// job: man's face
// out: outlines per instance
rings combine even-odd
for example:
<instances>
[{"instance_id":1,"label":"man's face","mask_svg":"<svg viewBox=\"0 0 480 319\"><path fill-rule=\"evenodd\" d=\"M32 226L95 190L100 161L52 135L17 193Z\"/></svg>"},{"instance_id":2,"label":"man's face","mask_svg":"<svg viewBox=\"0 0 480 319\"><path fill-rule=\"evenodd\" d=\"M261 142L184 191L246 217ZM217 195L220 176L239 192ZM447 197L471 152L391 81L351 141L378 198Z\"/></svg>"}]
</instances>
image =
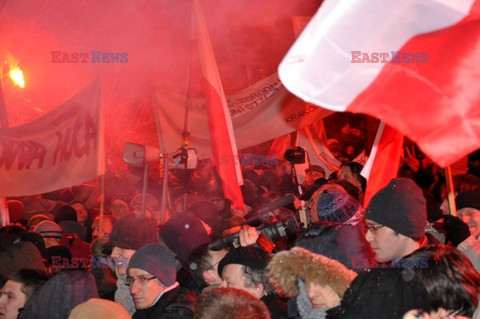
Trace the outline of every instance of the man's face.
<instances>
[{"instance_id":1,"label":"man's face","mask_svg":"<svg viewBox=\"0 0 480 319\"><path fill-rule=\"evenodd\" d=\"M209 274L206 274L206 281L208 285L220 285L222 281L222 280L218 274L218 265L219 263L224 257L228 251L225 249L221 249L223 250L216 251L210 250L208 254L210 258L210 263L211 267L205 271Z\"/></svg>"},{"instance_id":2,"label":"man's face","mask_svg":"<svg viewBox=\"0 0 480 319\"><path fill-rule=\"evenodd\" d=\"M77 214L77 219L78 223L83 224L87 221L88 217L88 213L84 205L80 203L75 203L71 205L75 210Z\"/></svg>"},{"instance_id":3,"label":"man's face","mask_svg":"<svg viewBox=\"0 0 480 319\"><path fill-rule=\"evenodd\" d=\"M20 308L24 307L27 298L25 294L21 290L22 284L8 279L1 291L0 304L0 318L5 319L16 319Z\"/></svg>"},{"instance_id":4,"label":"man's face","mask_svg":"<svg viewBox=\"0 0 480 319\"><path fill-rule=\"evenodd\" d=\"M479 210L472 208L463 208L459 210L458 211L458 217L469 226L469 229L472 236L476 238L480 235L480 210Z\"/></svg>"},{"instance_id":5,"label":"man's face","mask_svg":"<svg viewBox=\"0 0 480 319\"><path fill-rule=\"evenodd\" d=\"M324 178L325 176L326 175L321 172L315 171L309 171L306 175L305 183L309 186L313 185L314 181L320 178Z\"/></svg>"},{"instance_id":6,"label":"man's face","mask_svg":"<svg viewBox=\"0 0 480 319\"><path fill-rule=\"evenodd\" d=\"M111 203L110 210L111 213L114 218L118 220L119 219L129 214L129 208L127 204L123 201L118 199L114 199Z\"/></svg>"},{"instance_id":7,"label":"man's face","mask_svg":"<svg viewBox=\"0 0 480 319\"><path fill-rule=\"evenodd\" d=\"M366 239L369 243L375 255L377 262L386 262L403 257L411 253L409 243L411 239L396 232L390 228L379 224L373 221L366 219L368 229L366 235Z\"/></svg>"},{"instance_id":8,"label":"man's face","mask_svg":"<svg viewBox=\"0 0 480 319\"><path fill-rule=\"evenodd\" d=\"M118 277L119 276L124 276L126 273L127 267L130 259L133 255L135 252L135 250L121 248L119 247L114 247L111 254L111 257L115 259L115 271Z\"/></svg>"},{"instance_id":9,"label":"man's face","mask_svg":"<svg viewBox=\"0 0 480 319\"><path fill-rule=\"evenodd\" d=\"M156 278L150 273L144 270L136 268L132 268L128 270L128 277L134 279L133 283L129 287L135 306L137 310L144 309L148 308L152 306L159 295L165 290L165 286Z\"/></svg>"},{"instance_id":10,"label":"man's face","mask_svg":"<svg viewBox=\"0 0 480 319\"><path fill-rule=\"evenodd\" d=\"M246 287L244 282L245 280L243 272L243 265L237 264L229 264L223 267L222 276L223 280L220 286L221 287L234 288L246 291L259 299L263 296L263 291L260 295L258 290L254 287Z\"/></svg>"},{"instance_id":11,"label":"man's face","mask_svg":"<svg viewBox=\"0 0 480 319\"><path fill-rule=\"evenodd\" d=\"M343 179L348 181L358 188L360 190L362 190L362 186L360 182L359 182L357 178L355 178L351 171L351 170L348 166L344 166L340 168L337 175L338 179Z\"/></svg>"}]
</instances>

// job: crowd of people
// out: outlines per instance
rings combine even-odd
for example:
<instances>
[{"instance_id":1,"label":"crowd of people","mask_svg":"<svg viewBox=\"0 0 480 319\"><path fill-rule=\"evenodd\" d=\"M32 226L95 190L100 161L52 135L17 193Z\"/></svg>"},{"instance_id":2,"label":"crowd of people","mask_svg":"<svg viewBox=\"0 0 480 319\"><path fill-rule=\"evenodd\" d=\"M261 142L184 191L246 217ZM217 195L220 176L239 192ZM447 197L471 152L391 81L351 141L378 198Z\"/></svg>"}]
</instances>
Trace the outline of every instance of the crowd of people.
<instances>
[{"instance_id":1,"label":"crowd of people","mask_svg":"<svg viewBox=\"0 0 480 319\"><path fill-rule=\"evenodd\" d=\"M393 179L364 204L367 181L361 175L362 164L345 161L337 172L327 176L320 165L312 165L305 172L306 179L299 188L289 163L281 160L274 166L243 166L244 183L241 187L245 207L236 207L224 197L219 177L211 160L200 161L195 170L172 169L166 177L159 174L149 176L147 196L142 204L142 171L130 166L124 173L106 173L104 193L96 183L80 185L42 195L7 199L11 224L0 227L0 318L70 319L91 318L130 318L139 319L174 318L251 318L255 319L284 318L382 318L479 318L480 268L480 150L468 156L468 172L453 177L458 217L450 214L444 173L414 146L406 144L406 153L397 178ZM168 178L169 195L163 199L162 178Z\"/></svg>"}]
</instances>

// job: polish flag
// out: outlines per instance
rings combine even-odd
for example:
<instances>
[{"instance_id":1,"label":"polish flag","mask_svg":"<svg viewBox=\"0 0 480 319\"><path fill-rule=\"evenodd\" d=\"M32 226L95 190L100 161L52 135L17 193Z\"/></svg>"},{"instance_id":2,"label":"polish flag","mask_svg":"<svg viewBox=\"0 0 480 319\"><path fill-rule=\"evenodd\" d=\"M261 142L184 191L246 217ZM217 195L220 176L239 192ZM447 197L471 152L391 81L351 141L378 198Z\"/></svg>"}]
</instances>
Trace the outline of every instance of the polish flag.
<instances>
[{"instance_id":1,"label":"polish flag","mask_svg":"<svg viewBox=\"0 0 480 319\"><path fill-rule=\"evenodd\" d=\"M480 0L417 0L395 1L373 0L346 0L340 1L326 0L285 57L279 67L279 75L287 89L304 100L332 110L365 113L380 119L417 143L422 150L439 165L444 167L456 161L480 146Z\"/></svg>"},{"instance_id":2,"label":"polish flag","mask_svg":"<svg viewBox=\"0 0 480 319\"><path fill-rule=\"evenodd\" d=\"M237 154L238 154L232 123L228 110L227 104L221 80L218 70L208 31L200 4L198 0L194 0L194 26L195 38L198 49L199 58L204 78L204 92L207 100L208 120L208 125L213 156L215 160L218 172L221 179L225 197L232 200L234 206L240 208L244 207L243 199L240 187L243 182L242 176ZM221 159L229 159L226 164Z\"/></svg>"},{"instance_id":3,"label":"polish flag","mask_svg":"<svg viewBox=\"0 0 480 319\"><path fill-rule=\"evenodd\" d=\"M361 175L368 180L364 198L363 206L367 207L370 200L378 191L386 186L390 181L392 179L396 177L400 166L401 157L403 148L403 135L393 128L383 122L381 122L378 129L370 155L361 173Z\"/></svg>"}]
</instances>

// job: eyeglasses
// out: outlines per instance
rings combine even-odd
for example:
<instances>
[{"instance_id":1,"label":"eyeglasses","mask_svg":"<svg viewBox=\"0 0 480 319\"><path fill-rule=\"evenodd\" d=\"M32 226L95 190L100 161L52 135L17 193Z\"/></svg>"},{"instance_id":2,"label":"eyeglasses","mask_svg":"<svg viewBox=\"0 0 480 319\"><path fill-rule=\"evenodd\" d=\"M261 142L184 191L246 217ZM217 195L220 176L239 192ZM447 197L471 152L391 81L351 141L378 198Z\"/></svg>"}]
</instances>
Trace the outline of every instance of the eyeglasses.
<instances>
[{"instance_id":1,"label":"eyeglasses","mask_svg":"<svg viewBox=\"0 0 480 319\"><path fill-rule=\"evenodd\" d=\"M145 286L148 282L156 278L157 277L154 276L150 277L140 277L136 278L132 277L127 277L127 278L126 282L127 286L134 286L132 285L136 282L134 281L138 281L141 286Z\"/></svg>"},{"instance_id":2,"label":"eyeglasses","mask_svg":"<svg viewBox=\"0 0 480 319\"><path fill-rule=\"evenodd\" d=\"M212 269L217 265L219 264L222 259L219 260L219 261L205 269L207 270Z\"/></svg>"},{"instance_id":3,"label":"eyeglasses","mask_svg":"<svg viewBox=\"0 0 480 319\"><path fill-rule=\"evenodd\" d=\"M368 230L370 230L370 232L374 233L376 232L381 228L385 226L383 225L374 225L370 226L367 226Z\"/></svg>"}]
</instances>

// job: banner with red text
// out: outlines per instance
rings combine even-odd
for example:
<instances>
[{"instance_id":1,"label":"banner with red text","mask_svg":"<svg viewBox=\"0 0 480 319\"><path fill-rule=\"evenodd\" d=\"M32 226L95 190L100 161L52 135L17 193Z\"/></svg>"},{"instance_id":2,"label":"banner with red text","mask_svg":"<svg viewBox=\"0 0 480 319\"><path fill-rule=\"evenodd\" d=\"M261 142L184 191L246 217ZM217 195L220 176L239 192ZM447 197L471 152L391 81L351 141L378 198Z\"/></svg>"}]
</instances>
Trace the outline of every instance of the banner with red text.
<instances>
[{"instance_id":1,"label":"banner with red text","mask_svg":"<svg viewBox=\"0 0 480 319\"><path fill-rule=\"evenodd\" d=\"M0 175L2 179L0 186L0 196L23 196L44 193L86 182L104 173L104 122L101 95L100 81L98 78L69 100L42 117L24 125L16 127L0 129Z\"/></svg>"}]
</instances>

